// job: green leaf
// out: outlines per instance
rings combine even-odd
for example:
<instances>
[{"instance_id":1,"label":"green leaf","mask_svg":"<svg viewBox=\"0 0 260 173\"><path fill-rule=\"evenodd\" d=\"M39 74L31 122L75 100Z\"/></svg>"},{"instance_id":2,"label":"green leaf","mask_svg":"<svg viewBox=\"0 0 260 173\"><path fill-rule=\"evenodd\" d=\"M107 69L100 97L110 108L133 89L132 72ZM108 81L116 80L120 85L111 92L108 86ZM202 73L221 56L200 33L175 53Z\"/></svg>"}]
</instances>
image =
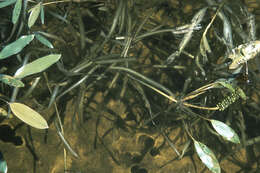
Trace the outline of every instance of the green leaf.
<instances>
[{"instance_id":1,"label":"green leaf","mask_svg":"<svg viewBox=\"0 0 260 173\"><path fill-rule=\"evenodd\" d=\"M1 81L6 84L14 87L24 87L24 86L23 82L18 79L15 78L11 76L3 74L0 74L0 81Z\"/></svg>"},{"instance_id":2,"label":"green leaf","mask_svg":"<svg viewBox=\"0 0 260 173\"><path fill-rule=\"evenodd\" d=\"M41 35L39 34L35 34L37 40L38 40L43 44L50 48L53 48L53 46L51 42Z\"/></svg>"},{"instance_id":3,"label":"green leaf","mask_svg":"<svg viewBox=\"0 0 260 173\"><path fill-rule=\"evenodd\" d=\"M213 127L218 133L219 134L225 139L234 143L240 143L239 137L238 136L233 129L228 126L224 123L220 121L214 120L210 120L211 123Z\"/></svg>"},{"instance_id":4,"label":"green leaf","mask_svg":"<svg viewBox=\"0 0 260 173\"><path fill-rule=\"evenodd\" d=\"M28 21L28 27L31 28L33 26L37 19L40 13L41 2L40 2L32 8L31 11Z\"/></svg>"},{"instance_id":5,"label":"green leaf","mask_svg":"<svg viewBox=\"0 0 260 173\"><path fill-rule=\"evenodd\" d=\"M228 89L232 92L236 92L235 91L234 87L229 83L231 82L225 81L218 81L219 85L220 84L224 87Z\"/></svg>"},{"instance_id":6,"label":"green leaf","mask_svg":"<svg viewBox=\"0 0 260 173\"><path fill-rule=\"evenodd\" d=\"M246 95L242 89L238 87L237 88L237 92L240 97L244 100L246 100Z\"/></svg>"},{"instance_id":7,"label":"green leaf","mask_svg":"<svg viewBox=\"0 0 260 173\"><path fill-rule=\"evenodd\" d=\"M12 112L16 116L21 120L27 124L33 127L40 129L44 129L48 128L48 125L46 121L40 114L29 107L23 104L14 102L12 103L8 103Z\"/></svg>"},{"instance_id":8,"label":"green leaf","mask_svg":"<svg viewBox=\"0 0 260 173\"><path fill-rule=\"evenodd\" d=\"M17 1L15 0L6 0L2 2L0 2L0 8L1 8L11 5Z\"/></svg>"},{"instance_id":9,"label":"green leaf","mask_svg":"<svg viewBox=\"0 0 260 173\"><path fill-rule=\"evenodd\" d=\"M7 173L7 169L8 170L6 161L5 161L3 156L1 152L0 153L0 172L3 173Z\"/></svg>"},{"instance_id":10,"label":"green leaf","mask_svg":"<svg viewBox=\"0 0 260 173\"><path fill-rule=\"evenodd\" d=\"M39 58L36 60L23 66L17 70L16 74L15 72L15 77L18 78L23 78L29 75L41 72L43 71L55 63L60 59L61 55L62 54L52 54Z\"/></svg>"},{"instance_id":11,"label":"green leaf","mask_svg":"<svg viewBox=\"0 0 260 173\"><path fill-rule=\"evenodd\" d=\"M20 15L22 4L22 0L17 0L13 10L12 19L12 23L15 24L18 20Z\"/></svg>"},{"instance_id":12,"label":"green leaf","mask_svg":"<svg viewBox=\"0 0 260 173\"><path fill-rule=\"evenodd\" d=\"M4 108L0 107L0 116L5 116L5 118L8 114L6 110ZM0 170L0 172L1 172L1 171Z\"/></svg>"},{"instance_id":13,"label":"green leaf","mask_svg":"<svg viewBox=\"0 0 260 173\"><path fill-rule=\"evenodd\" d=\"M28 44L33 40L34 36L35 35L24 35L26 36L21 36L20 38L4 47L0 53L0 59L4 59L10 56L18 53Z\"/></svg>"},{"instance_id":14,"label":"green leaf","mask_svg":"<svg viewBox=\"0 0 260 173\"><path fill-rule=\"evenodd\" d=\"M44 24L44 7L45 6L41 5L41 13L40 11L41 15L40 13L41 17L41 23Z\"/></svg>"},{"instance_id":15,"label":"green leaf","mask_svg":"<svg viewBox=\"0 0 260 173\"><path fill-rule=\"evenodd\" d=\"M202 161L209 169L211 171L214 173L221 173L221 169L219 165L218 161L215 156L213 152L204 144L197 141L194 141L194 145L197 153L200 158Z\"/></svg>"}]
</instances>

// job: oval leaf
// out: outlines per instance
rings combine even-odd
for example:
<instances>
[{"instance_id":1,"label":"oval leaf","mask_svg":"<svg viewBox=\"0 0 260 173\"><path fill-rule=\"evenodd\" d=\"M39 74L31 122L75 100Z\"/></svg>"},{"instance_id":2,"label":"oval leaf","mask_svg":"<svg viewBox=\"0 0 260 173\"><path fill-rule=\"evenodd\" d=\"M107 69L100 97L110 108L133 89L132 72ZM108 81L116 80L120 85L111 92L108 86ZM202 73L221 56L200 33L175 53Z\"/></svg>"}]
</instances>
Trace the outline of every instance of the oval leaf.
<instances>
[{"instance_id":1,"label":"oval leaf","mask_svg":"<svg viewBox=\"0 0 260 173\"><path fill-rule=\"evenodd\" d=\"M13 10L12 19L13 24L15 24L18 20L20 15L22 4L22 0L17 0Z\"/></svg>"},{"instance_id":2,"label":"oval leaf","mask_svg":"<svg viewBox=\"0 0 260 173\"><path fill-rule=\"evenodd\" d=\"M233 129L228 126L224 123L220 121L214 120L210 120L211 123L213 127L218 133L219 134L225 139L231 142L236 143L240 143L239 137L238 136Z\"/></svg>"},{"instance_id":3,"label":"oval leaf","mask_svg":"<svg viewBox=\"0 0 260 173\"><path fill-rule=\"evenodd\" d=\"M3 74L0 74L0 81L1 81L6 84L14 87L24 87L24 86L23 82L18 79L15 78L11 76Z\"/></svg>"},{"instance_id":4,"label":"oval leaf","mask_svg":"<svg viewBox=\"0 0 260 173\"><path fill-rule=\"evenodd\" d=\"M38 40L43 44L50 48L53 48L53 46L51 42L44 37L39 34L36 34L35 36L37 40Z\"/></svg>"},{"instance_id":5,"label":"oval leaf","mask_svg":"<svg viewBox=\"0 0 260 173\"><path fill-rule=\"evenodd\" d=\"M31 28L33 26L37 19L40 13L41 6L41 2L40 2L32 8L31 11L28 21L28 27Z\"/></svg>"},{"instance_id":6,"label":"oval leaf","mask_svg":"<svg viewBox=\"0 0 260 173\"><path fill-rule=\"evenodd\" d=\"M38 113L29 107L23 104L14 102L12 103L8 103L12 112L16 116L21 120L27 124L33 127L40 129L44 129L48 128L48 125L45 119Z\"/></svg>"},{"instance_id":7,"label":"oval leaf","mask_svg":"<svg viewBox=\"0 0 260 173\"><path fill-rule=\"evenodd\" d=\"M219 165L218 161L215 156L213 152L204 144L197 141L194 141L194 145L197 153L202 161L209 169L211 171L214 173L220 173L221 171L221 169Z\"/></svg>"},{"instance_id":8,"label":"oval leaf","mask_svg":"<svg viewBox=\"0 0 260 173\"><path fill-rule=\"evenodd\" d=\"M0 8L2 8L10 5L16 2L16 0L6 0L2 2L0 2Z\"/></svg>"},{"instance_id":9,"label":"oval leaf","mask_svg":"<svg viewBox=\"0 0 260 173\"><path fill-rule=\"evenodd\" d=\"M52 54L45 56L38 59L32 62L25 65L18 69L15 75L16 78L23 78L29 75L41 72L43 71L55 63L60 59L61 55L62 54Z\"/></svg>"},{"instance_id":10,"label":"oval leaf","mask_svg":"<svg viewBox=\"0 0 260 173\"><path fill-rule=\"evenodd\" d=\"M0 59L4 59L10 56L20 52L23 48L33 40L34 36L35 35L24 35L26 36L21 36L20 38L4 47L2 51L0 53Z\"/></svg>"}]
</instances>

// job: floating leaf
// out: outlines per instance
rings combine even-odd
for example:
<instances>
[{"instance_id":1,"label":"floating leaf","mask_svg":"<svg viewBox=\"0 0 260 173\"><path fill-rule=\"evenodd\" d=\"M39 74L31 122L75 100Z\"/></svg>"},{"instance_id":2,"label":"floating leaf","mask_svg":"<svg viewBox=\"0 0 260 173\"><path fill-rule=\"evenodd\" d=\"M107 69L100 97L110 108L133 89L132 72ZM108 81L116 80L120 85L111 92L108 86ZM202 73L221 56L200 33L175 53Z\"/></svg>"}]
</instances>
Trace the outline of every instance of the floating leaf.
<instances>
[{"instance_id":1,"label":"floating leaf","mask_svg":"<svg viewBox=\"0 0 260 173\"><path fill-rule=\"evenodd\" d=\"M3 173L7 173L7 169L8 170L6 161L5 161L3 156L1 152L0 153L0 172Z\"/></svg>"},{"instance_id":2,"label":"floating leaf","mask_svg":"<svg viewBox=\"0 0 260 173\"><path fill-rule=\"evenodd\" d=\"M41 17L41 23L44 24L44 7L45 6L41 5L41 13L40 11L41 15L40 13Z\"/></svg>"},{"instance_id":3,"label":"floating leaf","mask_svg":"<svg viewBox=\"0 0 260 173\"><path fill-rule=\"evenodd\" d=\"M51 42L44 37L39 34L36 34L35 36L37 40L38 40L43 44L50 48L53 48L53 46Z\"/></svg>"},{"instance_id":4,"label":"floating leaf","mask_svg":"<svg viewBox=\"0 0 260 173\"><path fill-rule=\"evenodd\" d=\"M17 70L16 74L15 72L15 77L18 78L23 78L29 75L41 72L43 71L55 63L60 59L61 55L62 54L52 54L39 58L36 60L23 66Z\"/></svg>"},{"instance_id":5,"label":"floating leaf","mask_svg":"<svg viewBox=\"0 0 260 173\"><path fill-rule=\"evenodd\" d=\"M40 2L32 8L31 11L28 21L28 27L31 28L33 26L37 19L40 13L41 6L41 2Z\"/></svg>"},{"instance_id":6,"label":"floating leaf","mask_svg":"<svg viewBox=\"0 0 260 173\"><path fill-rule=\"evenodd\" d=\"M213 152L204 144L197 141L194 141L194 145L197 153L202 161L209 169L211 171L214 173L220 173L221 171L221 169L219 165L218 161L215 156Z\"/></svg>"},{"instance_id":7,"label":"floating leaf","mask_svg":"<svg viewBox=\"0 0 260 173\"><path fill-rule=\"evenodd\" d=\"M0 4L0 8L1 8L11 5L17 1L15 0L6 0L2 2L1 0Z\"/></svg>"},{"instance_id":8,"label":"floating leaf","mask_svg":"<svg viewBox=\"0 0 260 173\"><path fill-rule=\"evenodd\" d=\"M45 119L38 113L29 107L23 104L14 102L12 103L8 103L14 115L18 117L18 118L26 123L31 126L40 129L44 129L48 128L48 125Z\"/></svg>"},{"instance_id":9,"label":"floating leaf","mask_svg":"<svg viewBox=\"0 0 260 173\"><path fill-rule=\"evenodd\" d=\"M33 40L34 36L35 35L24 35L26 36L21 36L20 38L4 47L0 53L0 59L4 59L10 56L20 52L23 48Z\"/></svg>"},{"instance_id":10,"label":"floating leaf","mask_svg":"<svg viewBox=\"0 0 260 173\"><path fill-rule=\"evenodd\" d=\"M0 81L1 81L8 85L15 87L24 87L24 85L22 81L11 76L3 74L0 74Z\"/></svg>"},{"instance_id":11,"label":"floating leaf","mask_svg":"<svg viewBox=\"0 0 260 173\"><path fill-rule=\"evenodd\" d=\"M220 121L214 120L210 120L211 123L213 127L218 133L219 134L225 139L234 143L240 143L239 137L238 136L233 129L228 126L224 123Z\"/></svg>"},{"instance_id":12,"label":"floating leaf","mask_svg":"<svg viewBox=\"0 0 260 173\"><path fill-rule=\"evenodd\" d=\"M22 0L17 0L13 10L12 19L13 24L15 24L18 20L20 15L22 4Z\"/></svg>"}]
</instances>

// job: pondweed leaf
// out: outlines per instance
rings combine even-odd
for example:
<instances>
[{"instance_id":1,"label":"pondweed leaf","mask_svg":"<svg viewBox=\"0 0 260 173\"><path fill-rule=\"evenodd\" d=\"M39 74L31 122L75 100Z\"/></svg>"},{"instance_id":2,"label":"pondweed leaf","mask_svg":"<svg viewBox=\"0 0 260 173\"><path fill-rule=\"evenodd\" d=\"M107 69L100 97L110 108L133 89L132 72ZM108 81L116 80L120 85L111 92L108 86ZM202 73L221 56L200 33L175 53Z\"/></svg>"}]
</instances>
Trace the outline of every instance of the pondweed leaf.
<instances>
[{"instance_id":1,"label":"pondweed leaf","mask_svg":"<svg viewBox=\"0 0 260 173\"><path fill-rule=\"evenodd\" d=\"M35 34L36 39L38 40L43 44L50 48L53 48L53 46L51 42L44 37L37 33L38 34Z\"/></svg>"},{"instance_id":2,"label":"pondweed leaf","mask_svg":"<svg viewBox=\"0 0 260 173\"><path fill-rule=\"evenodd\" d=\"M24 85L22 81L11 76L3 74L0 74L0 81L1 81L6 84L14 87L24 87Z\"/></svg>"},{"instance_id":3,"label":"pondweed leaf","mask_svg":"<svg viewBox=\"0 0 260 173\"><path fill-rule=\"evenodd\" d=\"M22 49L34 39L34 35L23 35L25 36L21 36L20 38L4 47L0 53L0 59L4 59L10 56L20 52Z\"/></svg>"},{"instance_id":4,"label":"pondweed leaf","mask_svg":"<svg viewBox=\"0 0 260 173\"><path fill-rule=\"evenodd\" d=\"M228 89L232 92L236 92L235 91L234 87L229 83L231 82L223 81L218 81L219 84Z\"/></svg>"},{"instance_id":5,"label":"pondweed leaf","mask_svg":"<svg viewBox=\"0 0 260 173\"><path fill-rule=\"evenodd\" d=\"M40 2L32 8L31 11L28 21L28 27L31 28L33 26L37 19L40 13L41 9L41 4L43 3Z\"/></svg>"},{"instance_id":6,"label":"pondweed leaf","mask_svg":"<svg viewBox=\"0 0 260 173\"><path fill-rule=\"evenodd\" d=\"M17 0L13 10L12 19L12 23L15 24L18 20L20 15L22 4L22 0Z\"/></svg>"},{"instance_id":7,"label":"pondweed leaf","mask_svg":"<svg viewBox=\"0 0 260 173\"><path fill-rule=\"evenodd\" d=\"M3 0L5 1L0 1L0 8L2 8L10 5L16 2L16 0Z\"/></svg>"},{"instance_id":8,"label":"pondweed leaf","mask_svg":"<svg viewBox=\"0 0 260 173\"><path fill-rule=\"evenodd\" d=\"M228 126L224 123L220 121L214 120L210 120L211 123L213 127L218 133L219 134L225 139L231 142L236 143L240 143L239 137L238 136L233 129Z\"/></svg>"},{"instance_id":9,"label":"pondweed leaf","mask_svg":"<svg viewBox=\"0 0 260 173\"><path fill-rule=\"evenodd\" d=\"M246 95L242 89L238 87L237 88L237 94L244 100L246 100Z\"/></svg>"},{"instance_id":10,"label":"pondweed leaf","mask_svg":"<svg viewBox=\"0 0 260 173\"><path fill-rule=\"evenodd\" d=\"M48 128L48 125L45 119L38 113L29 107L23 104L14 102L12 103L8 103L12 112L16 116L21 120L27 124L33 127L40 129L44 129Z\"/></svg>"},{"instance_id":11,"label":"pondweed leaf","mask_svg":"<svg viewBox=\"0 0 260 173\"><path fill-rule=\"evenodd\" d=\"M40 13L41 17L41 23L44 24L44 7L45 6L41 5L41 13L40 11L41 15Z\"/></svg>"},{"instance_id":12,"label":"pondweed leaf","mask_svg":"<svg viewBox=\"0 0 260 173\"><path fill-rule=\"evenodd\" d=\"M15 77L18 78L23 78L29 75L41 72L43 71L55 63L60 59L61 55L62 54L52 54L39 58L36 60L23 66L17 70L16 74L15 72Z\"/></svg>"},{"instance_id":13,"label":"pondweed leaf","mask_svg":"<svg viewBox=\"0 0 260 173\"><path fill-rule=\"evenodd\" d=\"M221 169L219 165L218 161L215 156L213 152L204 144L197 141L194 141L194 145L197 153L202 161L209 169L211 171L214 173L221 173Z\"/></svg>"},{"instance_id":14,"label":"pondweed leaf","mask_svg":"<svg viewBox=\"0 0 260 173\"><path fill-rule=\"evenodd\" d=\"M4 108L0 107L0 116L7 116L8 115L6 110Z\"/></svg>"},{"instance_id":15,"label":"pondweed leaf","mask_svg":"<svg viewBox=\"0 0 260 173\"><path fill-rule=\"evenodd\" d=\"M0 172L3 173L7 173L8 170L6 161L5 160L1 152L0 153Z\"/></svg>"}]
</instances>

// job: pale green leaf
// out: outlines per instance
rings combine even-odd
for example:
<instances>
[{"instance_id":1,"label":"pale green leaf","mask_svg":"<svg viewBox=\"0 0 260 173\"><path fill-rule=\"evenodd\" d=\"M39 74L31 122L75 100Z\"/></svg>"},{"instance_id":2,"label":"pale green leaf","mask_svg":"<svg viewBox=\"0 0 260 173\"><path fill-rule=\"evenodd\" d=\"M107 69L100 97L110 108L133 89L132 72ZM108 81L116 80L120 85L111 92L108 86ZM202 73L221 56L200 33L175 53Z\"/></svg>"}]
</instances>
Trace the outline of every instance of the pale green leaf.
<instances>
[{"instance_id":1,"label":"pale green leaf","mask_svg":"<svg viewBox=\"0 0 260 173\"><path fill-rule=\"evenodd\" d=\"M37 19L40 13L41 6L41 2L40 2L32 8L30 14L28 21L28 27L31 28L33 26Z\"/></svg>"},{"instance_id":2,"label":"pale green leaf","mask_svg":"<svg viewBox=\"0 0 260 173\"><path fill-rule=\"evenodd\" d=\"M231 82L225 81L227 82L223 81L218 81L218 83L222 85L224 87L228 89L232 92L236 92L235 91L234 87L229 83Z\"/></svg>"},{"instance_id":3,"label":"pale green leaf","mask_svg":"<svg viewBox=\"0 0 260 173\"><path fill-rule=\"evenodd\" d=\"M41 17L41 23L44 24L44 7L45 6L41 5L41 13L40 11L41 15L40 13Z\"/></svg>"},{"instance_id":4,"label":"pale green leaf","mask_svg":"<svg viewBox=\"0 0 260 173\"><path fill-rule=\"evenodd\" d=\"M39 58L36 60L23 66L17 70L16 74L15 72L15 77L18 78L23 78L29 75L41 72L43 71L55 63L60 59L61 55L62 54L52 54Z\"/></svg>"},{"instance_id":5,"label":"pale green leaf","mask_svg":"<svg viewBox=\"0 0 260 173\"><path fill-rule=\"evenodd\" d=\"M26 36L21 36L20 38L4 47L0 53L0 59L4 59L8 57L18 53L28 44L33 40L34 36L35 35L24 35Z\"/></svg>"},{"instance_id":6,"label":"pale green leaf","mask_svg":"<svg viewBox=\"0 0 260 173\"><path fill-rule=\"evenodd\" d=\"M240 97L244 100L246 100L246 95L242 89L238 87L237 88L237 92Z\"/></svg>"},{"instance_id":7,"label":"pale green leaf","mask_svg":"<svg viewBox=\"0 0 260 173\"><path fill-rule=\"evenodd\" d=\"M53 48L53 46L51 42L44 37L39 34L36 34L35 36L37 40L38 40L43 44L50 48Z\"/></svg>"},{"instance_id":8,"label":"pale green leaf","mask_svg":"<svg viewBox=\"0 0 260 173\"><path fill-rule=\"evenodd\" d=\"M0 74L0 81L1 81L6 84L14 87L24 87L24 85L22 81L11 76L3 74Z\"/></svg>"},{"instance_id":9,"label":"pale green leaf","mask_svg":"<svg viewBox=\"0 0 260 173\"><path fill-rule=\"evenodd\" d=\"M240 143L239 137L238 136L235 131L224 123L220 121L216 120L210 120L211 123L213 127L218 133L219 134L225 139L234 143Z\"/></svg>"},{"instance_id":10,"label":"pale green leaf","mask_svg":"<svg viewBox=\"0 0 260 173\"><path fill-rule=\"evenodd\" d=\"M194 141L194 145L197 153L198 155L202 161L209 169L211 171L214 173L221 173L221 169L219 165L219 163L214 154L206 145L197 141Z\"/></svg>"},{"instance_id":11,"label":"pale green leaf","mask_svg":"<svg viewBox=\"0 0 260 173\"><path fill-rule=\"evenodd\" d=\"M7 173L8 167L7 169L7 164L1 152L0 153L0 172L3 173Z\"/></svg>"},{"instance_id":12,"label":"pale green leaf","mask_svg":"<svg viewBox=\"0 0 260 173\"><path fill-rule=\"evenodd\" d=\"M17 1L15 0L6 0L2 1L4 2L0 1L0 8L2 8L13 4Z\"/></svg>"},{"instance_id":13,"label":"pale green leaf","mask_svg":"<svg viewBox=\"0 0 260 173\"><path fill-rule=\"evenodd\" d=\"M22 6L22 0L17 0L13 10L12 19L12 23L14 24L18 21L20 14Z\"/></svg>"},{"instance_id":14,"label":"pale green leaf","mask_svg":"<svg viewBox=\"0 0 260 173\"><path fill-rule=\"evenodd\" d=\"M33 127L40 129L44 129L48 128L48 125L46 121L39 113L27 106L23 104L14 102L12 103L8 103L12 112L16 116L21 120L27 124Z\"/></svg>"}]
</instances>

